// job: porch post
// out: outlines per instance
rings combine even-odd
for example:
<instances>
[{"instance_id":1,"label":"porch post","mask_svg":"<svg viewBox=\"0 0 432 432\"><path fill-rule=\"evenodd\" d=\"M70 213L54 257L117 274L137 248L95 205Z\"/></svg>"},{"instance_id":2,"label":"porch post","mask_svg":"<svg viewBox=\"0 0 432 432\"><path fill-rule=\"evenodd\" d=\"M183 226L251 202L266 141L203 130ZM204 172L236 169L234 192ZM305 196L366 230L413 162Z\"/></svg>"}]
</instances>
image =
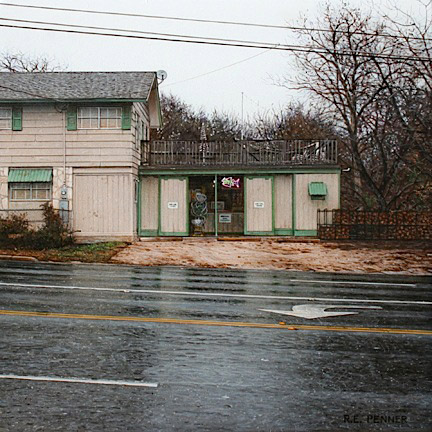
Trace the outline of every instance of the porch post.
<instances>
[{"instance_id":1,"label":"porch post","mask_svg":"<svg viewBox=\"0 0 432 432\"><path fill-rule=\"evenodd\" d=\"M215 174L215 181L214 185L215 189L214 191L215 201L215 214L214 212L215 217L214 221L215 225L215 237L218 237L218 197L217 190L218 192L217 174Z\"/></svg>"}]
</instances>

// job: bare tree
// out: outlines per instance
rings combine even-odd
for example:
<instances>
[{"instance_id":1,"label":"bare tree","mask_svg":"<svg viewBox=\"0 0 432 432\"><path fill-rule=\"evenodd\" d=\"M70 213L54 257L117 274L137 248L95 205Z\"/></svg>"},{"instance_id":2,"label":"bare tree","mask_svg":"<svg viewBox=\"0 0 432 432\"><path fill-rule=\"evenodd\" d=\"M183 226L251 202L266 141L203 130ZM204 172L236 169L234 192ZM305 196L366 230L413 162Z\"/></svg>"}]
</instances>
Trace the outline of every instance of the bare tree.
<instances>
[{"instance_id":1,"label":"bare tree","mask_svg":"<svg viewBox=\"0 0 432 432\"><path fill-rule=\"evenodd\" d=\"M10 53L6 52L0 55L0 71L13 72L50 72L54 71L61 70L60 66L54 65L52 61L45 57L32 57L24 54L20 52L16 53Z\"/></svg>"},{"instance_id":2,"label":"bare tree","mask_svg":"<svg viewBox=\"0 0 432 432\"><path fill-rule=\"evenodd\" d=\"M161 102L163 121L163 127L157 131L153 138L163 140L200 140L200 134L203 123L206 130L206 135L208 140L223 140L232 141L240 137L241 129L241 124L238 118L234 115L214 111L210 116L202 110L196 110L172 94L167 95L161 94Z\"/></svg>"},{"instance_id":3,"label":"bare tree","mask_svg":"<svg viewBox=\"0 0 432 432\"><path fill-rule=\"evenodd\" d=\"M336 132L329 123L324 118L323 114L315 110L307 109L301 104L292 104L278 111L274 111L258 114L255 118L249 125L249 134L260 140L278 140L301 139L327 139L335 136Z\"/></svg>"},{"instance_id":4,"label":"bare tree","mask_svg":"<svg viewBox=\"0 0 432 432\"><path fill-rule=\"evenodd\" d=\"M318 101L337 128L343 144L341 153L342 163L351 168L351 173L344 176L343 186L346 205L367 208L394 209L421 206L417 192L425 186L424 176L412 156L411 136L418 128L413 126L421 120L410 121L407 114L408 100L398 97L394 89L410 77L420 72L418 62L412 60L413 54L409 46L399 38L388 36L391 30L385 21L374 22L370 14L365 14L342 3L337 10L328 5L322 17L314 27L325 28L325 32L306 30L299 32L303 43L311 48L307 52L295 53L299 73L294 82L288 83L298 89L306 90ZM419 79L411 79L410 95L417 95ZM430 45L425 44L420 50L417 46L418 56L426 46L430 55ZM406 133L410 126L412 134ZM410 43L415 39L409 38Z\"/></svg>"}]
</instances>

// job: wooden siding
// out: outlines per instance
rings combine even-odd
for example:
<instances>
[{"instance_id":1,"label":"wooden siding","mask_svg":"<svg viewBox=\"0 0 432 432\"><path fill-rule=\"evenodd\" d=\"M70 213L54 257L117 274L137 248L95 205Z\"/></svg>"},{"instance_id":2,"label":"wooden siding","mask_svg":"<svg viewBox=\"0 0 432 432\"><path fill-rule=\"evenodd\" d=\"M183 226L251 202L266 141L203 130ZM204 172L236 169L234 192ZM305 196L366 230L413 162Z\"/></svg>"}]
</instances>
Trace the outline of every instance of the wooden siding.
<instances>
[{"instance_id":1,"label":"wooden siding","mask_svg":"<svg viewBox=\"0 0 432 432\"><path fill-rule=\"evenodd\" d=\"M73 214L74 228L77 237L88 237L92 236L103 237L129 236L134 237L134 176L127 173L101 173L96 170L88 170L88 174L74 174L73 194L74 208Z\"/></svg>"},{"instance_id":2,"label":"wooden siding","mask_svg":"<svg viewBox=\"0 0 432 432\"><path fill-rule=\"evenodd\" d=\"M141 180L141 207L140 211L141 217L141 224L140 229L143 231L153 231L157 232L158 228L158 224L159 210L158 206L159 202L159 190L158 177L143 177Z\"/></svg>"},{"instance_id":3,"label":"wooden siding","mask_svg":"<svg viewBox=\"0 0 432 432\"><path fill-rule=\"evenodd\" d=\"M186 206L187 183L187 179L167 179L161 178L160 195L160 216L161 220L160 225L160 230L162 235L179 234L187 234L188 230L187 224L188 220L187 214L188 210ZM177 203L178 208L168 208L168 203Z\"/></svg>"},{"instance_id":4,"label":"wooden siding","mask_svg":"<svg viewBox=\"0 0 432 432\"><path fill-rule=\"evenodd\" d=\"M317 230L317 210L326 208L331 209L335 209L339 208L339 174L299 174L295 176L295 193L296 223L295 230ZM324 200L312 200L308 192L308 184L311 182L323 182L327 185L328 194Z\"/></svg>"},{"instance_id":5,"label":"wooden siding","mask_svg":"<svg viewBox=\"0 0 432 432\"><path fill-rule=\"evenodd\" d=\"M272 178L246 178L246 231L250 233L271 233L273 230L272 215ZM256 208L254 203L264 203L264 208Z\"/></svg>"},{"instance_id":6,"label":"wooden siding","mask_svg":"<svg viewBox=\"0 0 432 432\"><path fill-rule=\"evenodd\" d=\"M39 105L23 105L23 131L0 130L0 166L17 167L45 167L63 166L64 160L64 141L66 137L66 165L74 167L131 166L137 170L140 160L139 149L134 148L135 129L133 124L132 130L123 130L119 129L111 130L98 129L70 131L65 131L64 120L64 113L58 112L53 105ZM138 103L136 109L146 111L143 107L138 108Z\"/></svg>"},{"instance_id":7,"label":"wooden siding","mask_svg":"<svg viewBox=\"0 0 432 432\"><path fill-rule=\"evenodd\" d=\"M274 196L275 201L274 205L275 215L275 229L279 229L283 230L292 229L292 175L274 175L274 187L275 191Z\"/></svg>"}]
</instances>

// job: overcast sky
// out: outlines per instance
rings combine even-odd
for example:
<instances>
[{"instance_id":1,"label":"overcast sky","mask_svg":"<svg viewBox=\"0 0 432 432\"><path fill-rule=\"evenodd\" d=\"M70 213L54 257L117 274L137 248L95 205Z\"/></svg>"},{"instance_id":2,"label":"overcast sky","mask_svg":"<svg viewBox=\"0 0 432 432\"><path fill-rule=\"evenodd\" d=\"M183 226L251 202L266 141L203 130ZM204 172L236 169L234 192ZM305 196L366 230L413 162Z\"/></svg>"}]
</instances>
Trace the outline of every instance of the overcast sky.
<instances>
[{"instance_id":1,"label":"overcast sky","mask_svg":"<svg viewBox=\"0 0 432 432\"><path fill-rule=\"evenodd\" d=\"M187 44L181 43L67 34L0 27L1 52L21 52L34 56L46 56L71 71L155 71L163 68L168 74L168 78L161 85L161 91L173 93L196 108L202 108L209 112L216 109L240 115L243 95L244 118L268 110L277 109L297 98L296 94L275 85L272 78L292 71L292 60L287 53L279 51ZM9 3L30 5L63 7L156 15L279 25L298 24L301 14L310 18L319 16L322 2L317 0L166 0L92 0L4 0ZM0 17L131 29L145 31L238 39L277 43L294 43L293 35L287 29L270 29L137 18L105 16L8 7L0 5ZM386 10L390 1L407 10L418 14L418 0L351 0L350 4L364 8L372 3L375 10ZM340 0L333 0L333 4L340 4ZM233 66L227 67L235 62L242 62ZM218 72L208 73L221 68Z\"/></svg>"}]
</instances>

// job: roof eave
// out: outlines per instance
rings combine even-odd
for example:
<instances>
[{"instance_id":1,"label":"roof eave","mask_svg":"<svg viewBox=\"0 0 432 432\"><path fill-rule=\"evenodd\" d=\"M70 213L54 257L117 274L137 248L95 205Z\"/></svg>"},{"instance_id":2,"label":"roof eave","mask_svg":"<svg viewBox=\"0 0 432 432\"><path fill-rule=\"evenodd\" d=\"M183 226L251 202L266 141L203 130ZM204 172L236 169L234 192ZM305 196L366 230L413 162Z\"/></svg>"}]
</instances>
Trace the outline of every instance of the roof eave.
<instances>
[{"instance_id":1,"label":"roof eave","mask_svg":"<svg viewBox=\"0 0 432 432\"><path fill-rule=\"evenodd\" d=\"M147 103L149 99L136 98L130 99L108 98L81 99L51 99L47 98L45 99L0 99L0 104L9 104L42 103L97 103L101 102L118 103L131 103L136 102Z\"/></svg>"}]
</instances>

